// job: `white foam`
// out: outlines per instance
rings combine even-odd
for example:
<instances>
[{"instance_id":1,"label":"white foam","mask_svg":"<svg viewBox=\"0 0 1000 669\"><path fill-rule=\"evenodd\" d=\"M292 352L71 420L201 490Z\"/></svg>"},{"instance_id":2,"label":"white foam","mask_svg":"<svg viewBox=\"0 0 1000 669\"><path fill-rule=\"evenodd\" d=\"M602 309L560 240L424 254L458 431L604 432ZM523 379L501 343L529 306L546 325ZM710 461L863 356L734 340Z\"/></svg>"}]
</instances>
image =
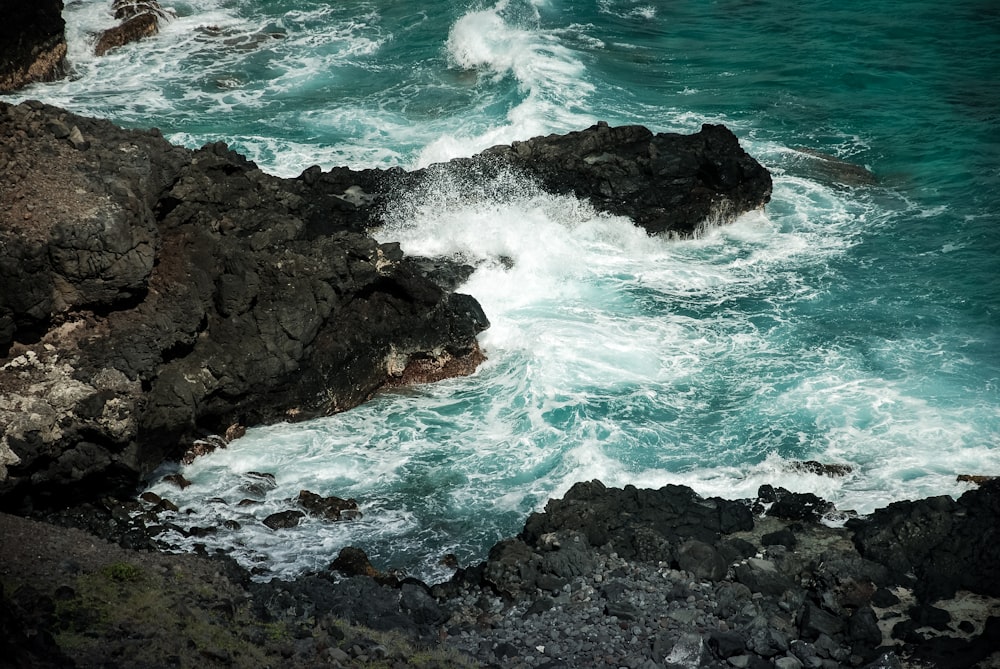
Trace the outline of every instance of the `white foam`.
<instances>
[{"instance_id":1,"label":"white foam","mask_svg":"<svg viewBox=\"0 0 1000 669\"><path fill-rule=\"evenodd\" d=\"M640 19L646 21L651 21L657 18L657 10L655 6L651 5L643 4L637 0L599 0L598 5L599 12L623 19Z\"/></svg>"},{"instance_id":2,"label":"white foam","mask_svg":"<svg viewBox=\"0 0 1000 669\"><path fill-rule=\"evenodd\" d=\"M424 148L414 164L418 167L476 153L491 146L557 131L585 127L596 121L588 111L587 99L595 88L586 79L586 69L575 52L561 42L559 30L547 31L539 28L537 11L525 12L523 7L508 0L501 0L490 8L466 13L452 26L446 45L453 67L479 72L481 86L490 81L499 82L509 76L515 78L522 98L506 112L507 125L482 127L469 127L460 132L450 131L443 133Z\"/></svg>"},{"instance_id":3,"label":"white foam","mask_svg":"<svg viewBox=\"0 0 1000 669\"><path fill-rule=\"evenodd\" d=\"M435 563L444 551L477 560L492 542L519 530L525 515L582 479L651 487L683 482L705 495L752 497L764 482L819 495L844 508L865 512L899 498L963 491L954 474L1000 469L1000 445L981 426L1000 423L1000 410L948 406L968 362L933 341L868 342L873 354L853 346L812 345L801 315L788 313L822 300L831 267L853 244L871 211L818 185L781 175L776 180L774 212L746 214L732 225L706 229L698 238L680 241L650 237L623 218L601 215L574 198L549 195L509 171L492 178L440 170L419 189L399 195L378 238L398 242L410 254L458 257L479 266L462 290L477 296L493 324L480 338L488 359L474 376L384 395L345 414L305 424L252 430L247 438L184 469L195 485L166 495L191 506L212 495L236 499L240 474L250 470L274 471L280 482L270 502L246 516L237 551L247 565L264 556L275 574L289 574L330 561L333 548L353 543L380 557L380 566L400 565L429 579L444 576ZM312 521L284 535L294 542L280 542L259 523L265 513L285 507L301 488L360 500L365 521L331 528ZM877 365L904 366L933 352L940 346L942 369L954 379L916 374L885 375ZM788 462L805 458L854 466L847 477L820 476L792 468ZM199 539L233 546L235 538ZM940 447L955 455L942 463Z\"/></svg>"}]
</instances>

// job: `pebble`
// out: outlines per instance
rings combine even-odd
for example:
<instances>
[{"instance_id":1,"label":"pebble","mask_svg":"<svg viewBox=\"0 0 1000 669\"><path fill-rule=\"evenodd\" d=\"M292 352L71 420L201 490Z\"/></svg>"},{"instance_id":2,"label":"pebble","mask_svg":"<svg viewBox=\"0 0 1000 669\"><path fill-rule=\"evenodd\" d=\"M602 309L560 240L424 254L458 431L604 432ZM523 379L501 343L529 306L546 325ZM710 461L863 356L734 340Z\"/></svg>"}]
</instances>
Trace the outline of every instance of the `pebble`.
<instances>
[{"instance_id":1,"label":"pebble","mask_svg":"<svg viewBox=\"0 0 1000 669\"><path fill-rule=\"evenodd\" d=\"M569 593L593 593L594 602L544 608L538 604L546 595L526 596L504 608L502 598L468 586L460 595L448 601L450 624L473 621L487 610L500 617L493 626L466 634L450 636L447 643L489 665L532 667L548 666L575 667L601 666L646 669L665 666L671 652L677 657L697 654L698 639L706 647L711 629L751 633L750 626L758 616L745 616L744 612L756 610L749 593L729 617L714 614L717 607L715 585L692 582L687 574L639 562L627 564L620 560L609 559L589 574L575 577L569 585ZM602 589L609 583L617 584L613 591L617 599L611 610L618 611L625 606L634 619L626 620L610 614ZM726 659L729 667L750 667L752 655L742 654ZM793 656L774 658L776 666L792 669L803 665Z\"/></svg>"}]
</instances>

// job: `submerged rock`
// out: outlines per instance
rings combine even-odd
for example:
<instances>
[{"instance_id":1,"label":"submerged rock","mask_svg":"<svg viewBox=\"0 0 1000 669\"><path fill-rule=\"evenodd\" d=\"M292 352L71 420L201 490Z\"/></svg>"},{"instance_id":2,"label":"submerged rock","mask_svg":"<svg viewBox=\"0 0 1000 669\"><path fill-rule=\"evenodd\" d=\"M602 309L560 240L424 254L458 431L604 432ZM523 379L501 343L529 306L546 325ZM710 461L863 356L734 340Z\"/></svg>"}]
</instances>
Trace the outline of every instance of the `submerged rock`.
<instances>
[{"instance_id":1,"label":"submerged rock","mask_svg":"<svg viewBox=\"0 0 1000 669\"><path fill-rule=\"evenodd\" d=\"M820 182L832 185L854 187L878 185L879 181L875 174L865 167L814 149L803 147L796 147L791 155L795 167L806 175Z\"/></svg>"}]
</instances>

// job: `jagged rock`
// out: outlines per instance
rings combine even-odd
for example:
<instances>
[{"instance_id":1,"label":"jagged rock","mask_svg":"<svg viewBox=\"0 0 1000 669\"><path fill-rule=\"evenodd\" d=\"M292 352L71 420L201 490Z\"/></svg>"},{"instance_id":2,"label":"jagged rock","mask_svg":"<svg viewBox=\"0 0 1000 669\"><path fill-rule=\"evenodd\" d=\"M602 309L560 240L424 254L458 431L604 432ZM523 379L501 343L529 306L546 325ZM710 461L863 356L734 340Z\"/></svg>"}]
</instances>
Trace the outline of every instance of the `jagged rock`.
<instances>
[{"instance_id":1,"label":"jagged rock","mask_svg":"<svg viewBox=\"0 0 1000 669\"><path fill-rule=\"evenodd\" d=\"M164 9L157 0L113 0L112 9L115 18L122 22L117 25L102 32L97 38L94 49L95 55L102 56L111 50L159 33L159 20L173 17L173 12Z\"/></svg>"},{"instance_id":2,"label":"jagged rock","mask_svg":"<svg viewBox=\"0 0 1000 669\"><path fill-rule=\"evenodd\" d=\"M0 162L20 176L0 192L0 207L10 214L0 236L0 386L0 496L0 505L10 508L67 504L100 491L130 491L166 459L178 458L196 441L201 449L225 444L228 427L304 418L352 408L386 386L470 372L482 357L474 337L489 324L475 299L440 289L390 245L383 245L305 199L302 181L273 178L220 143L194 152L167 144L158 133L125 130L35 102L14 106L0 103ZM63 131L76 126L92 145L85 151L74 150ZM325 217L330 234L318 237L308 230L307 215Z\"/></svg>"},{"instance_id":3,"label":"jagged rock","mask_svg":"<svg viewBox=\"0 0 1000 669\"><path fill-rule=\"evenodd\" d=\"M715 543L721 535L753 528L751 511L744 503L714 498L702 498L684 486L666 486L658 490L641 490L629 485L622 489L608 488L598 481L575 484L561 500L550 500L546 505L544 514L532 514L527 520L522 535L529 544L536 544L543 535L561 530L573 530L587 537L591 544L596 546L609 545L626 558L643 552L648 559L673 559L671 544L679 544L684 539L696 539L709 544Z\"/></svg>"},{"instance_id":4,"label":"jagged rock","mask_svg":"<svg viewBox=\"0 0 1000 669\"><path fill-rule=\"evenodd\" d=\"M54 80L64 75L67 46L64 33L65 25L62 15L63 0L37 0L29 2L6 2L3 11L3 20L0 24L0 67L0 93L10 92L33 82Z\"/></svg>"},{"instance_id":5,"label":"jagged rock","mask_svg":"<svg viewBox=\"0 0 1000 669\"><path fill-rule=\"evenodd\" d=\"M789 468L795 471L805 472L823 476L840 477L850 474L854 469L851 465L834 463L823 463L813 460L805 461L793 461L789 463Z\"/></svg>"},{"instance_id":6,"label":"jagged rock","mask_svg":"<svg viewBox=\"0 0 1000 669\"><path fill-rule=\"evenodd\" d=\"M990 481L997 480L998 476L982 475L959 474L955 479L959 482L965 482L972 483L976 485L980 485L983 483Z\"/></svg>"},{"instance_id":7,"label":"jagged rock","mask_svg":"<svg viewBox=\"0 0 1000 669\"><path fill-rule=\"evenodd\" d=\"M729 222L742 213L763 207L770 199L772 186L770 173L741 149L735 135L724 126L706 124L695 134L654 133L640 126L611 127L604 122L582 131L550 136L493 148L483 153L523 170L537 179L546 190L558 193L569 193L588 200L600 210L628 217L652 233L692 234L707 221Z\"/></svg>"},{"instance_id":8,"label":"jagged rock","mask_svg":"<svg viewBox=\"0 0 1000 669\"><path fill-rule=\"evenodd\" d=\"M334 521L354 519L361 517L356 499L344 499L334 496L324 497L303 489L299 494L298 502L310 515L317 516Z\"/></svg>"},{"instance_id":9,"label":"jagged rock","mask_svg":"<svg viewBox=\"0 0 1000 669\"><path fill-rule=\"evenodd\" d=\"M0 504L6 508L68 504L102 490L128 491L164 461L225 445L229 427L305 418L350 409L382 388L470 373L483 358L475 338L489 323L475 299L450 291L455 279L429 279L427 265L404 257L397 244L378 244L364 232L396 189L410 187L443 171L514 169L524 171L547 187L588 197L601 209L634 215L640 224L662 225L667 197L671 230L693 229L723 200L734 214L763 204L770 193L770 179L725 128L707 127L695 136L655 135L641 128L612 129L602 124L570 136L539 138L411 174L398 170L306 170L297 180L271 177L221 143L191 151L167 144L157 132L130 131L37 103L0 106L0 178L12 175L0 201L11 222L0 234L0 356ZM619 538L635 551L669 558L668 536L654 527ZM708 501L711 530L692 524L691 536L712 536L725 522L745 522L747 509L726 521L731 505ZM583 187L605 182L604 192ZM685 188L694 200L683 205Z\"/></svg>"},{"instance_id":10,"label":"jagged rock","mask_svg":"<svg viewBox=\"0 0 1000 669\"><path fill-rule=\"evenodd\" d=\"M1000 525L996 522L1000 514L1000 481L986 481L978 488L965 493L956 501L948 497L937 497L916 501L897 502L875 511L867 521L853 524L856 545L862 556L888 566L897 583L909 583L911 573L916 577L913 588L924 603L951 597L960 589L994 597L1000 596Z\"/></svg>"},{"instance_id":11,"label":"jagged rock","mask_svg":"<svg viewBox=\"0 0 1000 669\"><path fill-rule=\"evenodd\" d=\"M339 552L337 557L331 565L331 569L349 576L375 576L378 572L371 564L366 554L362 549L354 547L346 547Z\"/></svg>"},{"instance_id":12,"label":"jagged rock","mask_svg":"<svg viewBox=\"0 0 1000 669\"><path fill-rule=\"evenodd\" d=\"M814 522L818 521L822 515L833 509L833 505L829 503L812 493L795 493L782 488L775 488L769 485L763 485L758 492L758 497L762 502L771 503L771 507L767 510L767 515L788 520L798 520Z\"/></svg>"}]
</instances>

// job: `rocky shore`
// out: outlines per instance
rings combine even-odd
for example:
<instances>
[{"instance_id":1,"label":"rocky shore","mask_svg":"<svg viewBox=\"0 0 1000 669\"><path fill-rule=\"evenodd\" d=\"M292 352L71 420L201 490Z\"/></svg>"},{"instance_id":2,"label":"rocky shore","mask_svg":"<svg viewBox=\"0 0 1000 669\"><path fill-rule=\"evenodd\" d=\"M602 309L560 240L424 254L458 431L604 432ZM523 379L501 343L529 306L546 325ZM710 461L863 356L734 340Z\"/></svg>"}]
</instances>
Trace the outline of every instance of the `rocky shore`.
<instances>
[{"instance_id":1,"label":"rocky shore","mask_svg":"<svg viewBox=\"0 0 1000 669\"><path fill-rule=\"evenodd\" d=\"M472 373L482 358L475 338L489 323L474 297L454 292L470 268L453 258L407 258L396 244L378 244L369 234L395 196L445 174L480 180L510 169L553 192L574 194L604 211L625 215L654 234L689 235L707 220L724 223L769 201L771 178L725 127L708 125L690 137L600 124L579 132L529 140L416 172L311 168L295 179L275 178L220 143L194 151L170 145L155 131L128 130L36 102L0 104L0 667L455 667L808 667L1000 667L1000 482L986 479L961 497L894 503L863 519L835 509L817 497L763 486L754 500L707 499L682 486L643 490L583 482L527 519L522 533L496 545L482 564L458 567L451 581L432 585L394 575L350 547L331 557L330 569L289 581L258 582L223 555L171 555L158 552L158 512L135 499L137 487L164 460L192 458L239 437L244 426L345 411L386 388ZM35 3L42 18L8 22L25 40L10 63L60 62L57 1ZM302 496L300 513L350 514L350 501Z\"/></svg>"},{"instance_id":2,"label":"rocky shore","mask_svg":"<svg viewBox=\"0 0 1000 669\"><path fill-rule=\"evenodd\" d=\"M50 515L46 524L0 513L0 622L0 667L102 666L462 667L796 668L1000 667L1000 481L992 480L954 500L947 497L895 503L864 518L842 513L815 496L763 486L755 500L704 499L682 485L653 490L607 488L598 481L581 483L528 519L520 535L496 544L485 562L457 570L451 581L432 585L379 572L358 549L344 549L327 570L290 581L255 582L225 556L167 555L154 550L124 549L106 539L135 546L153 538L140 532L127 505L109 500ZM85 525L89 532L60 525Z\"/></svg>"},{"instance_id":3,"label":"rocky shore","mask_svg":"<svg viewBox=\"0 0 1000 669\"><path fill-rule=\"evenodd\" d=\"M105 494L128 494L164 461L204 452L240 434L243 426L302 419L350 409L384 388L471 373L483 358L475 338L489 323L474 297L453 292L460 276L472 269L451 258L406 258L396 243L378 244L368 233L399 192L413 192L440 176L476 182L508 169L559 192L572 192L602 210L627 215L654 232L689 234L710 217L722 223L769 201L770 174L743 150L728 128L707 125L694 135L656 134L640 127L612 128L603 123L579 132L521 142L415 172L311 168L295 179L275 178L220 143L193 151L168 144L157 131L127 130L35 102L0 104L0 210L4 217L0 245L0 508L21 511L60 505Z\"/></svg>"}]
</instances>

